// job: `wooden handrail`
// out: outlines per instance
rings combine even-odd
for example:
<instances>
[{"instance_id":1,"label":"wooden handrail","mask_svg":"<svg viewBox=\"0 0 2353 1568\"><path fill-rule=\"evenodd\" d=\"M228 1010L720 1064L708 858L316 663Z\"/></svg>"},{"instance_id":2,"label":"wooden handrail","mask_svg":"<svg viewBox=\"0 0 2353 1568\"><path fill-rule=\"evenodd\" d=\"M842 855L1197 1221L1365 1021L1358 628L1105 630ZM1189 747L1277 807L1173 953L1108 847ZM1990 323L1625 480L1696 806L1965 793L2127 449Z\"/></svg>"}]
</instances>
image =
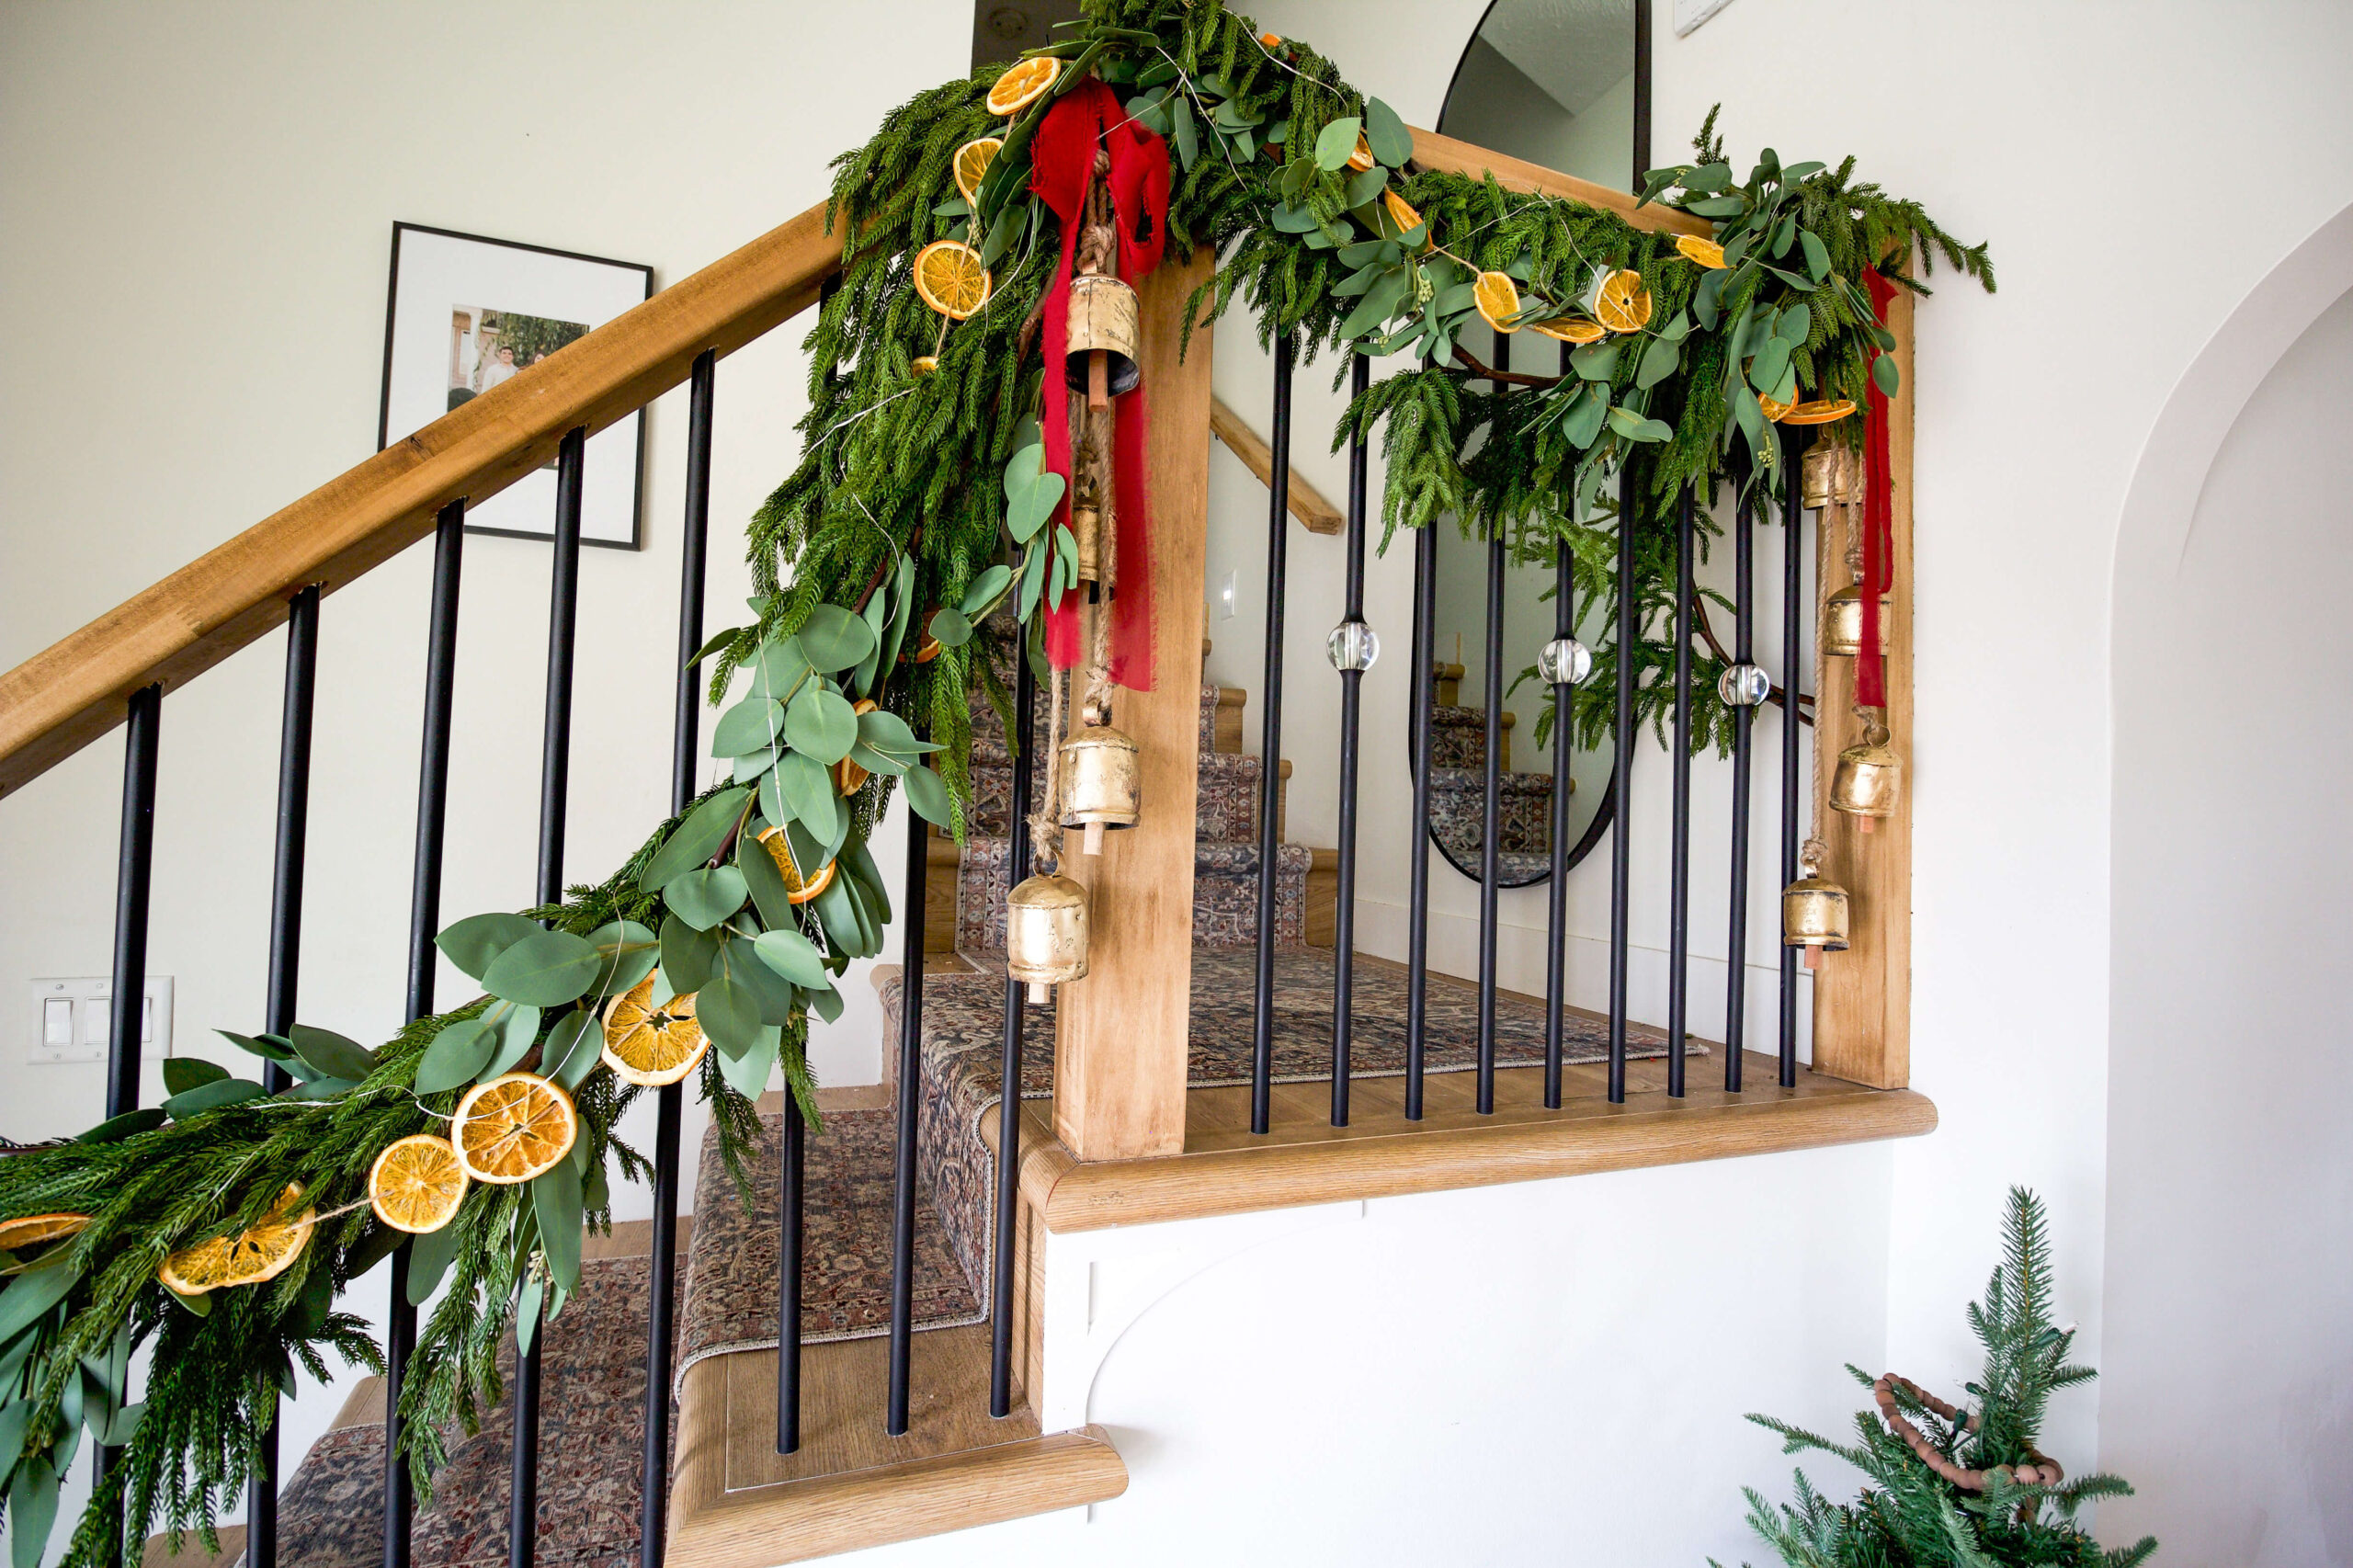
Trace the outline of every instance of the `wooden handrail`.
<instances>
[{"instance_id":1,"label":"wooden handrail","mask_svg":"<svg viewBox=\"0 0 2353 1568\"><path fill-rule=\"evenodd\" d=\"M9 793L123 722L130 695L154 682L175 688L283 622L291 595L314 583L330 594L429 533L438 509L461 496L476 506L549 461L570 429L601 430L686 379L694 358L707 348L728 354L810 306L841 256L821 203L400 441L193 562L0 676L0 795ZM1632 196L1428 131L1414 130L1415 158L1427 167L1494 175L1508 187L1568 197L1618 212L1641 228L1706 234L1706 222L1656 205L1637 210Z\"/></svg>"},{"instance_id":2,"label":"wooden handrail","mask_svg":"<svg viewBox=\"0 0 2353 1568\"><path fill-rule=\"evenodd\" d=\"M1425 167L1479 176L1491 172L1506 188L1567 198L1617 213L1635 227L1653 232L1709 236L1713 227L1705 220L1658 204L1639 207L1636 196L1485 149L1472 143L1415 127L1412 131L1415 161Z\"/></svg>"},{"instance_id":3,"label":"wooden handrail","mask_svg":"<svg viewBox=\"0 0 2353 1568\"><path fill-rule=\"evenodd\" d=\"M290 595L313 583L332 593L430 532L438 509L460 496L477 505L551 460L567 431L606 428L686 378L704 349L728 354L815 302L822 280L839 266L841 246L820 203L368 460L171 574L0 677L0 795L15 790L122 722L130 695L155 681L175 688L285 621Z\"/></svg>"},{"instance_id":4,"label":"wooden handrail","mask_svg":"<svg viewBox=\"0 0 2353 1568\"><path fill-rule=\"evenodd\" d=\"M1212 399L1211 413L1211 435L1230 449L1262 484L1272 485L1273 461L1272 449L1238 415L1220 400ZM1293 468L1287 478L1287 507L1290 515L1311 532L1324 535L1338 535L1345 527L1345 515Z\"/></svg>"}]
</instances>

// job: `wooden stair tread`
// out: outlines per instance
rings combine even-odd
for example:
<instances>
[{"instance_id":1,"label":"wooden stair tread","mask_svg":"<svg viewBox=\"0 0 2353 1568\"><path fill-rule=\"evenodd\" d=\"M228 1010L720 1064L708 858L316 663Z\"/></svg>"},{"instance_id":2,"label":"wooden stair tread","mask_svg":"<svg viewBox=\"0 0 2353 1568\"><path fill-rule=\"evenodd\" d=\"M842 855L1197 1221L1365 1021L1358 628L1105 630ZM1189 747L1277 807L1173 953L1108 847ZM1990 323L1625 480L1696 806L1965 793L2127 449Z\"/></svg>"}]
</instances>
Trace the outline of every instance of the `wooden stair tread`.
<instances>
[{"instance_id":1,"label":"wooden stair tread","mask_svg":"<svg viewBox=\"0 0 2353 1568\"><path fill-rule=\"evenodd\" d=\"M1017 1518L1116 1497L1127 1488L1126 1468L1101 1427L1045 1435L1025 1404L1001 1421L989 1417L990 1328L980 1324L915 1335L909 1431L896 1439L882 1431L889 1341L875 1337L807 1346L802 1352L802 1444L793 1456L774 1453L776 1350L741 1352L699 1361L683 1379L668 1561L679 1568L757 1568Z\"/></svg>"}]
</instances>

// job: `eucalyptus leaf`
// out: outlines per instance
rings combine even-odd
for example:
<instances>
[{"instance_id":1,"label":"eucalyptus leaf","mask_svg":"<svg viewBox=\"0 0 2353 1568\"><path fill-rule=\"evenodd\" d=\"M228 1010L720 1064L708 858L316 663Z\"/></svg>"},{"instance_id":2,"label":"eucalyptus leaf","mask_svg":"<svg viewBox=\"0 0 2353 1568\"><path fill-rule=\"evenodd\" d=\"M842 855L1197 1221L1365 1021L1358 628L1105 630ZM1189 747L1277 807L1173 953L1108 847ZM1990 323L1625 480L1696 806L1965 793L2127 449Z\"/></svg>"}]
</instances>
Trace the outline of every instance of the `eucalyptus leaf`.
<instances>
[{"instance_id":1,"label":"eucalyptus leaf","mask_svg":"<svg viewBox=\"0 0 2353 1568\"><path fill-rule=\"evenodd\" d=\"M796 928L776 927L766 932L753 942L753 950L759 960L776 973L795 985L813 990L829 984L821 950Z\"/></svg>"},{"instance_id":2,"label":"eucalyptus leaf","mask_svg":"<svg viewBox=\"0 0 2353 1568\"><path fill-rule=\"evenodd\" d=\"M789 888L767 844L748 837L738 846L736 867L744 878L753 904L765 926L771 928L790 926L793 918Z\"/></svg>"},{"instance_id":3,"label":"eucalyptus leaf","mask_svg":"<svg viewBox=\"0 0 2353 1568\"><path fill-rule=\"evenodd\" d=\"M610 922L592 931L586 938L601 956L602 966L591 991L599 997L620 994L636 987L658 963L658 937L652 929L634 920Z\"/></svg>"},{"instance_id":4,"label":"eucalyptus leaf","mask_svg":"<svg viewBox=\"0 0 2353 1568\"><path fill-rule=\"evenodd\" d=\"M1003 479L1007 500L1007 529L1017 543L1026 543L1051 518L1067 488L1063 475L1044 471L1045 449L1041 443L1023 447L1009 460Z\"/></svg>"},{"instance_id":5,"label":"eucalyptus leaf","mask_svg":"<svg viewBox=\"0 0 2353 1568\"><path fill-rule=\"evenodd\" d=\"M377 1065L373 1054L355 1041L336 1032L296 1023L290 1030L290 1040L299 1057L321 1074L353 1081L364 1080Z\"/></svg>"},{"instance_id":6,"label":"eucalyptus leaf","mask_svg":"<svg viewBox=\"0 0 2353 1568\"><path fill-rule=\"evenodd\" d=\"M436 945L463 973L478 981L494 960L507 948L541 929L537 923L517 914L496 912L464 918L444 929L436 938Z\"/></svg>"},{"instance_id":7,"label":"eucalyptus leaf","mask_svg":"<svg viewBox=\"0 0 2353 1568\"><path fill-rule=\"evenodd\" d=\"M1410 131L1394 109L1377 97L1367 99L1363 131L1373 155L1379 163L1392 169L1400 168L1412 157L1413 142Z\"/></svg>"},{"instance_id":8,"label":"eucalyptus leaf","mask_svg":"<svg viewBox=\"0 0 2353 1568\"><path fill-rule=\"evenodd\" d=\"M933 614L928 629L930 635L945 647L961 647L971 641L974 633L974 629L970 619L960 610L952 607L943 607Z\"/></svg>"},{"instance_id":9,"label":"eucalyptus leaf","mask_svg":"<svg viewBox=\"0 0 2353 1568\"><path fill-rule=\"evenodd\" d=\"M738 1057L752 1050L757 1042L763 1023L757 994L734 975L721 974L709 979L696 992L696 1021L724 1056Z\"/></svg>"},{"instance_id":10,"label":"eucalyptus leaf","mask_svg":"<svg viewBox=\"0 0 2353 1568\"><path fill-rule=\"evenodd\" d=\"M733 864L688 871L667 884L663 892L665 903L676 915L699 930L709 931L742 907L749 892L745 873Z\"/></svg>"},{"instance_id":11,"label":"eucalyptus leaf","mask_svg":"<svg viewBox=\"0 0 2353 1568\"><path fill-rule=\"evenodd\" d=\"M970 585L960 602L959 608L967 619L978 618L1009 586L1013 574L1010 567L1001 562L988 567Z\"/></svg>"},{"instance_id":12,"label":"eucalyptus leaf","mask_svg":"<svg viewBox=\"0 0 2353 1568\"><path fill-rule=\"evenodd\" d=\"M18 1462L7 1493L12 1568L40 1568L57 1514L60 1482L58 1473L46 1458L36 1456Z\"/></svg>"},{"instance_id":13,"label":"eucalyptus leaf","mask_svg":"<svg viewBox=\"0 0 2353 1568\"><path fill-rule=\"evenodd\" d=\"M579 1171L570 1160L563 1160L532 1180L532 1205L539 1227L541 1244L553 1282L569 1292L579 1285L584 1218L583 1195Z\"/></svg>"},{"instance_id":14,"label":"eucalyptus leaf","mask_svg":"<svg viewBox=\"0 0 2353 1568\"><path fill-rule=\"evenodd\" d=\"M1176 96L1172 108L1173 138L1182 168L1188 173L1199 157L1198 133L1189 99L1181 93Z\"/></svg>"},{"instance_id":15,"label":"eucalyptus leaf","mask_svg":"<svg viewBox=\"0 0 2353 1568\"><path fill-rule=\"evenodd\" d=\"M780 796L787 812L787 819L801 822L813 837L829 838L835 831L842 809L838 789L828 768L813 758L797 753L786 759L778 771Z\"/></svg>"},{"instance_id":16,"label":"eucalyptus leaf","mask_svg":"<svg viewBox=\"0 0 2353 1568\"><path fill-rule=\"evenodd\" d=\"M950 795L944 779L929 767L910 766L904 776L905 795L911 809L926 821L946 829L953 826Z\"/></svg>"},{"instance_id":17,"label":"eucalyptus leaf","mask_svg":"<svg viewBox=\"0 0 2353 1568\"><path fill-rule=\"evenodd\" d=\"M1585 383L1577 392L1563 424L1563 437L1574 446L1581 450L1591 447L1597 437L1609 406L1609 398L1606 388L1597 383Z\"/></svg>"},{"instance_id":18,"label":"eucalyptus leaf","mask_svg":"<svg viewBox=\"0 0 2353 1568\"><path fill-rule=\"evenodd\" d=\"M528 1274L517 1293L514 1325L518 1355L529 1355L541 1323L545 1284L540 1276L535 1271Z\"/></svg>"},{"instance_id":19,"label":"eucalyptus leaf","mask_svg":"<svg viewBox=\"0 0 2353 1568\"><path fill-rule=\"evenodd\" d=\"M1882 354L1872 360L1871 372L1873 382L1883 396L1892 399L1898 395L1901 381L1899 369L1893 355Z\"/></svg>"},{"instance_id":20,"label":"eucalyptus leaf","mask_svg":"<svg viewBox=\"0 0 2353 1568\"><path fill-rule=\"evenodd\" d=\"M220 1081L230 1077L227 1070L210 1061L193 1057L170 1057L162 1062L162 1077L167 1095L178 1096L207 1084ZM8 1452L4 1446L0 1446L0 1455Z\"/></svg>"},{"instance_id":21,"label":"eucalyptus leaf","mask_svg":"<svg viewBox=\"0 0 2353 1568\"><path fill-rule=\"evenodd\" d=\"M780 748L777 751L752 753L733 758L731 763L731 782L737 784L754 784L773 767L780 754Z\"/></svg>"},{"instance_id":22,"label":"eucalyptus leaf","mask_svg":"<svg viewBox=\"0 0 2353 1568\"><path fill-rule=\"evenodd\" d=\"M505 1000L533 1006L551 1006L572 1002L587 992L603 966L602 955L585 938L562 930L545 930L517 943L500 955L481 978L485 990Z\"/></svg>"},{"instance_id":23,"label":"eucalyptus leaf","mask_svg":"<svg viewBox=\"0 0 2353 1568\"><path fill-rule=\"evenodd\" d=\"M656 894L671 879L709 860L725 842L751 796L751 790L738 786L718 791L694 809L681 822L650 860L638 880L641 891Z\"/></svg>"},{"instance_id":24,"label":"eucalyptus leaf","mask_svg":"<svg viewBox=\"0 0 2353 1568\"><path fill-rule=\"evenodd\" d=\"M864 697L873 697L877 675L883 667L883 645L889 622L889 597L885 585L878 585L861 613L874 637L874 645L853 671L849 687Z\"/></svg>"},{"instance_id":25,"label":"eucalyptus leaf","mask_svg":"<svg viewBox=\"0 0 2353 1568\"><path fill-rule=\"evenodd\" d=\"M1352 116L1333 120L1326 124L1318 136L1314 150L1314 160L1317 166L1327 173L1345 167L1353 153L1363 123L1359 118Z\"/></svg>"},{"instance_id":26,"label":"eucalyptus leaf","mask_svg":"<svg viewBox=\"0 0 2353 1568\"><path fill-rule=\"evenodd\" d=\"M1371 168L1355 173L1348 178L1344 194L1345 204L1351 209L1364 208L1378 199L1387 185L1389 171L1377 165Z\"/></svg>"},{"instance_id":27,"label":"eucalyptus leaf","mask_svg":"<svg viewBox=\"0 0 2353 1568\"><path fill-rule=\"evenodd\" d=\"M732 1056L723 1051L720 1052L722 1076L731 1088L747 1099L756 1099L766 1089L776 1064L780 1039L779 1030L764 1025L750 1049L739 1055Z\"/></svg>"},{"instance_id":28,"label":"eucalyptus leaf","mask_svg":"<svg viewBox=\"0 0 2353 1568\"><path fill-rule=\"evenodd\" d=\"M419 1095L440 1093L472 1082L488 1062L498 1040L486 1016L480 1015L449 1022L434 1038L419 1062L414 1089Z\"/></svg>"},{"instance_id":29,"label":"eucalyptus leaf","mask_svg":"<svg viewBox=\"0 0 2353 1568\"><path fill-rule=\"evenodd\" d=\"M1799 238L1809 272L1817 283L1828 276L1831 268L1831 261L1827 248L1824 242L1809 229L1799 231Z\"/></svg>"},{"instance_id":30,"label":"eucalyptus leaf","mask_svg":"<svg viewBox=\"0 0 2353 1568\"><path fill-rule=\"evenodd\" d=\"M783 730L785 710L781 703L768 698L754 696L738 702L722 714L712 730L710 756L730 757L768 750Z\"/></svg>"},{"instance_id":31,"label":"eucalyptus leaf","mask_svg":"<svg viewBox=\"0 0 2353 1568\"><path fill-rule=\"evenodd\" d=\"M83 1276L83 1270L70 1263L70 1248L57 1248L23 1272L8 1278L6 1288L0 1290L0 1342L6 1342L41 1318L67 1296Z\"/></svg>"},{"instance_id":32,"label":"eucalyptus leaf","mask_svg":"<svg viewBox=\"0 0 2353 1568\"><path fill-rule=\"evenodd\" d=\"M160 1108L149 1107L137 1108L109 1119L76 1136L74 1142L94 1144L114 1142L162 1126L168 1118Z\"/></svg>"},{"instance_id":33,"label":"eucalyptus leaf","mask_svg":"<svg viewBox=\"0 0 2353 1568\"><path fill-rule=\"evenodd\" d=\"M411 1238L405 1297L411 1305L423 1305L436 1290L458 1254L460 1227L453 1223L433 1232L417 1234Z\"/></svg>"},{"instance_id":34,"label":"eucalyptus leaf","mask_svg":"<svg viewBox=\"0 0 2353 1568\"><path fill-rule=\"evenodd\" d=\"M942 744L920 740L903 718L877 708L857 716L860 744L870 749L905 762L943 750Z\"/></svg>"},{"instance_id":35,"label":"eucalyptus leaf","mask_svg":"<svg viewBox=\"0 0 2353 1568\"><path fill-rule=\"evenodd\" d=\"M270 1037L251 1037L223 1029L213 1031L245 1051L268 1061L283 1063L292 1060L293 1054L290 1050L282 1046Z\"/></svg>"},{"instance_id":36,"label":"eucalyptus leaf","mask_svg":"<svg viewBox=\"0 0 2353 1568\"><path fill-rule=\"evenodd\" d=\"M1607 383L1614 374L1620 346L1617 341L1604 340L1574 348L1569 357L1572 369L1581 380L1591 382Z\"/></svg>"},{"instance_id":37,"label":"eucalyptus leaf","mask_svg":"<svg viewBox=\"0 0 2353 1568\"><path fill-rule=\"evenodd\" d=\"M750 687L751 696L782 702L789 701L813 672L797 637L788 637L765 643L752 663L753 678Z\"/></svg>"},{"instance_id":38,"label":"eucalyptus leaf","mask_svg":"<svg viewBox=\"0 0 2353 1568\"><path fill-rule=\"evenodd\" d=\"M884 880L866 841L859 837L846 846L841 858L846 872L858 884L879 935L881 927L888 925L892 917L891 903Z\"/></svg>"},{"instance_id":39,"label":"eucalyptus leaf","mask_svg":"<svg viewBox=\"0 0 2353 1568\"><path fill-rule=\"evenodd\" d=\"M719 939L691 926L673 914L665 919L661 929L661 972L677 995L695 993L706 983L718 955Z\"/></svg>"},{"instance_id":40,"label":"eucalyptus leaf","mask_svg":"<svg viewBox=\"0 0 2353 1568\"><path fill-rule=\"evenodd\" d=\"M812 611L808 620L796 634L802 654L818 673L830 674L853 667L865 657L873 642L873 632L860 618L840 606L821 603Z\"/></svg>"},{"instance_id":41,"label":"eucalyptus leaf","mask_svg":"<svg viewBox=\"0 0 2353 1568\"><path fill-rule=\"evenodd\" d=\"M828 1024L837 1022L845 1011L845 1000L837 990L824 989L809 992L809 1004L812 1013Z\"/></svg>"},{"instance_id":42,"label":"eucalyptus leaf","mask_svg":"<svg viewBox=\"0 0 2353 1568\"><path fill-rule=\"evenodd\" d=\"M269 1093L262 1084L224 1076L167 1097L162 1103L163 1111L175 1120L185 1119L201 1111L264 1097Z\"/></svg>"},{"instance_id":43,"label":"eucalyptus leaf","mask_svg":"<svg viewBox=\"0 0 2353 1568\"><path fill-rule=\"evenodd\" d=\"M502 1010L498 1021L498 1041L492 1059L477 1074L479 1080L486 1082L514 1069L529 1051L535 1042L542 1014L536 1006L510 1006Z\"/></svg>"},{"instance_id":44,"label":"eucalyptus leaf","mask_svg":"<svg viewBox=\"0 0 2353 1568\"><path fill-rule=\"evenodd\" d=\"M804 688L786 713L785 736L795 751L818 763L830 766L847 755L858 735L858 716L851 703L837 692L813 683Z\"/></svg>"},{"instance_id":45,"label":"eucalyptus leaf","mask_svg":"<svg viewBox=\"0 0 2353 1568\"><path fill-rule=\"evenodd\" d=\"M915 609L914 590L916 570L913 555L902 553L896 569L891 595L891 612L887 620L878 668L884 679L896 664L904 648L905 635Z\"/></svg>"},{"instance_id":46,"label":"eucalyptus leaf","mask_svg":"<svg viewBox=\"0 0 2353 1568\"><path fill-rule=\"evenodd\" d=\"M1636 373L1635 385L1640 389L1647 389L1656 385L1674 373L1679 364L1680 353L1677 343L1664 336L1653 338L1644 352Z\"/></svg>"},{"instance_id":47,"label":"eucalyptus leaf","mask_svg":"<svg viewBox=\"0 0 2353 1568\"><path fill-rule=\"evenodd\" d=\"M757 956L754 942L732 943L723 957L729 980L745 990L754 1000L763 1025L774 1027L789 1023L797 1002L795 987Z\"/></svg>"},{"instance_id":48,"label":"eucalyptus leaf","mask_svg":"<svg viewBox=\"0 0 2353 1568\"><path fill-rule=\"evenodd\" d=\"M568 1091L576 1090L602 1060L602 1034L594 1013L582 1008L566 1013L551 1028L542 1049L541 1065L543 1074Z\"/></svg>"},{"instance_id":49,"label":"eucalyptus leaf","mask_svg":"<svg viewBox=\"0 0 2353 1568\"><path fill-rule=\"evenodd\" d=\"M1009 203L995 215L979 252L980 264L983 268L995 267L1019 238L1028 218L1029 209L1026 204Z\"/></svg>"}]
</instances>

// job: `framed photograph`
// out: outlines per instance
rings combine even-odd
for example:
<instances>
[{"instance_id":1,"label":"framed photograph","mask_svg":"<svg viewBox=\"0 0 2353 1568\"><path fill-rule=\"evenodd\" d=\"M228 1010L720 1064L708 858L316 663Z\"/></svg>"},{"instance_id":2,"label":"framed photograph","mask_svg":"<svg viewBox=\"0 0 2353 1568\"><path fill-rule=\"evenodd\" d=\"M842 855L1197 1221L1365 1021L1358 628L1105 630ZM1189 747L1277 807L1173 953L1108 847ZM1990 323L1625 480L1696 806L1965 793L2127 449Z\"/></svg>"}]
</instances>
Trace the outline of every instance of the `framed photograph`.
<instances>
[{"instance_id":1,"label":"framed photograph","mask_svg":"<svg viewBox=\"0 0 2353 1568\"><path fill-rule=\"evenodd\" d=\"M396 222L393 232L379 449L494 388L650 297L652 267ZM638 550L644 448L644 414L641 411L592 437L586 444L581 528L583 544ZM556 473L552 457L544 467L467 510L468 531L534 539L553 538Z\"/></svg>"}]
</instances>

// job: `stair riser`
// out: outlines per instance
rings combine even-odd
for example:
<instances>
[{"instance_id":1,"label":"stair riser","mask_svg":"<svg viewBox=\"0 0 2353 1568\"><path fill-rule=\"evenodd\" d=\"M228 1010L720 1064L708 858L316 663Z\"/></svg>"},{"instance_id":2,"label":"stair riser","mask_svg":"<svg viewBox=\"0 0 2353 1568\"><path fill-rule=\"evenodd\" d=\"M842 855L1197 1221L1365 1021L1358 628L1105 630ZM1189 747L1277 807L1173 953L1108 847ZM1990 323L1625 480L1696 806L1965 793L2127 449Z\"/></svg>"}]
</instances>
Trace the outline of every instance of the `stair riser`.
<instances>
[{"instance_id":1,"label":"stair riser","mask_svg":"<svg viewBox=\"0 0 2353 1568\"><path fill-rule=\"evenodd\" d=\"M1193 938L1197 946L1223 948L1254 946L1257 926L1257 857L1255 846L1203 844L1197 850L1193 901ZM1001 952L1004 949L1007 843L1001 839L975 839L967 846L958 883L957 947L967 952ZM1275 937L1279 943L1305 941L1307 879L1313 857L1304 846L1284 846L1279 858Z\"/></svg>"},{"instance_id":2,"label":"stair riser","mask_svg":"<svg viewBox=\"0 0 2353 1568\"><path fill-rule=\"evenodd\" d=\"M1550 847L1551 779L1545 775L1504 774L1499 801L1499 846L1504 852L1545 853ZM1452 769L1450 778L1434 771L1431 802L1432 825L1449 846L1475 857L1483 839L1484 783L1482 772Z\"/></svg>"}]
</instances>

